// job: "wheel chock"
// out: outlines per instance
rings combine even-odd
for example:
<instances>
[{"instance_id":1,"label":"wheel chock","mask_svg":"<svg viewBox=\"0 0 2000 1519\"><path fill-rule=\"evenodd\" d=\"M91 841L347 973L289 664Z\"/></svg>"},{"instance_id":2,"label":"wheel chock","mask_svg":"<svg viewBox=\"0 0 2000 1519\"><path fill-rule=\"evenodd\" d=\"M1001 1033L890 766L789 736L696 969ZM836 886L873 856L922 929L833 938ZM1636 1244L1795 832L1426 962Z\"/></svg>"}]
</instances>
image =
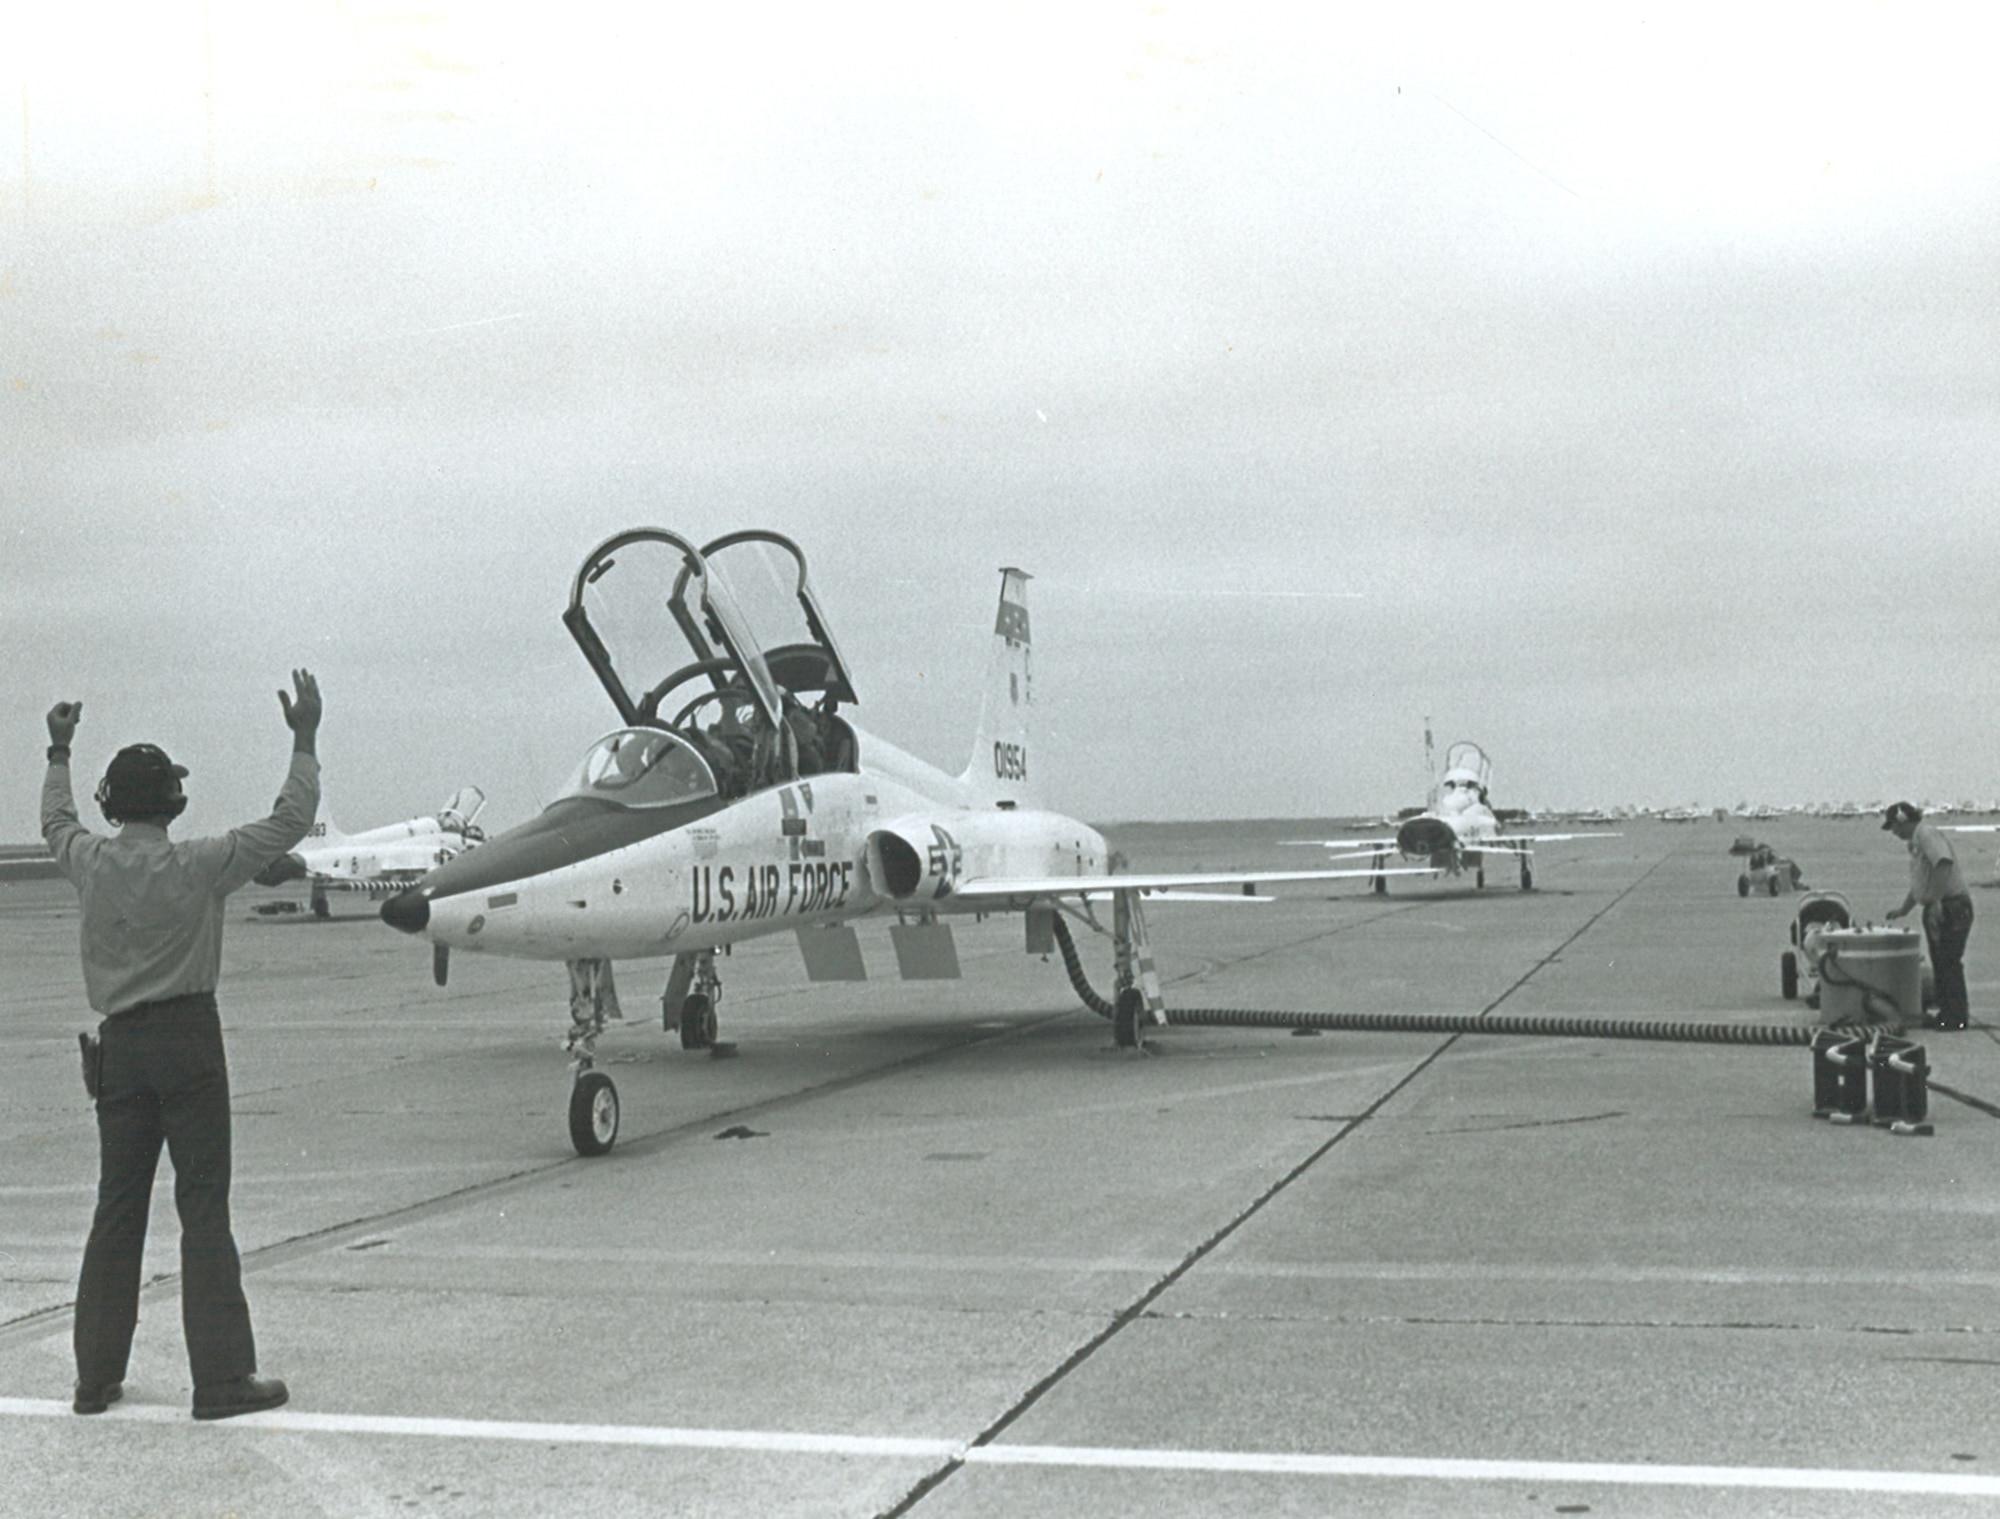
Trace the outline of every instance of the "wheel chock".
<instances>
[{"instance_id":1,"label":"wheel chock","mask_svg":"<svg viewBox=\"0 0 2000 1519\"><path fill-rule=\"evenodd\" d=\"M1894 1134L1912 1136L1934 1134L1934 1127L1927 1119L1927 1078L1929 1071L1924 1047L1892 1035L1878 1034L1869 1051L1868 1062L1874 1085L1874 1122Z\"/></svg>"},{"instance_id":2,"label":"wheel chock","mask_svg":"<svg viewBox=\"0 0 2000 1519\"><path fill-rule=\"evenodd\" d=\"M1866 1039L1839 1030L1820 1029L1812 1041L1814 1100L1813 1116L1841 1124L1854 1124L1868 1121L1868 1059Z\"/></svg>"}]
</instances>

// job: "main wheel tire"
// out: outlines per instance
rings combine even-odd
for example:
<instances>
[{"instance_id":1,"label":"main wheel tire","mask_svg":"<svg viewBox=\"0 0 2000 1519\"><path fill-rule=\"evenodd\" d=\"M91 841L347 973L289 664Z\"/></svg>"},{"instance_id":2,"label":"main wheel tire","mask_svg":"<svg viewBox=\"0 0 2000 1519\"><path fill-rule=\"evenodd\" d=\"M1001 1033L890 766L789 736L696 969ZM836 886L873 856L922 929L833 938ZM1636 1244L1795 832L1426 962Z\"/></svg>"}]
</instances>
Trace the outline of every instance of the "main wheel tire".
<instances>
[{"instance_id":1,"label":"main wheel tire","mask_svg":"<svg viewBox=\"0 0 2000 1519\"><path fill-rule=\"evenodd\" d=\"M1741 875L1737 884L1739 897L1748 897L1750 890L1750 883L1747 875Z\"/></svg>"},{"instance_id":2,"label":"main wheel tire","mask_svg":"<svg viewBox=\"0 0 2000 1519\"><path fill-rule=\"evenodd\" d=\"M686 1050L700 1050L713 1048L718 1032L718 1017L710 999L702 993L693 993L685 1000L681 1008L679 1030L681 1046Z\"/></svg>"},{"instance_id":3,"label":"main wheel tire","mask_svg":"<svg viewBox=\"0 0 2000 1519\"><path fill-rule=\"evenodd\" d=\"M1796 1000L1798 993L1798 961L1795 953L1787 949L1782 955L1780 964L1781 976L1781 992L1784 1000Z\"/></svg>"},{"instance_id":4,"label":"main wheel tire","mask_svg":"<svg viewBox=\"0 0 2000 1519\"><path fill-rule=\"evenodd\" d=\"M1139 1049L1143 1047L1143 1030L1146 1019L1145 998L1137 987L1129 987L1119 993L1114 1004L1112 1020L1115 1046L1124 1049Z\"/></svg>"},{"instance_id":5,"label":"main wheel tire","mask_svg":"<svg viewBox=\"0 0 2000 1519\"><path fill-rule=\"evenodd\" d=\"M1476 870L1476 889L1484 889L1487 882L1483 865Z\"/></svg>"},{"instance_id":6,"label":"main wheel tire","mask_svg":"<svg viewBox=\"0 0 2000 1519\"><path fill-rule=\"evenodd\" d=\"M1768 894L1774 898L1780 894L1781 884L1779 877L1774 874L1768 880Z\"/></svg>"},{"instance_id":7,"label":"main wheel tire","mask_svg":"<svg viewBox=\"0 0 2000 1519\"><path fill-rule=\"evenodd\" d=\"M578 1154L586 1157L601 1155L611 1150L617 1136L619 1124L619 1101L614 1084L604 1073L592 1069L582 1073L573 1085L569 1107L569 1129L573 1145Z\"/></svg>"},{"instance_id":8,"label":"main wheel tire","mask_svg":"<svg viewBox=\"0 0 2000 1519\"><path fill-rule=\"evenodd\" d=\"M1521 873L1521 890L1528 891L1533 890L1534 882L1532 870L1524 864Z\"/></svg>"},{"instance_id":9,"label":"main wheel tire","mask_svg":"<svg viewBox=\"0 0 2000 1519\"><path fill-rule=\"evenodd\" d=\"M1386 878L1377 874L1372 881L1372 890L1375 895L1386 895Z\"/></svg>"}]
</instances>

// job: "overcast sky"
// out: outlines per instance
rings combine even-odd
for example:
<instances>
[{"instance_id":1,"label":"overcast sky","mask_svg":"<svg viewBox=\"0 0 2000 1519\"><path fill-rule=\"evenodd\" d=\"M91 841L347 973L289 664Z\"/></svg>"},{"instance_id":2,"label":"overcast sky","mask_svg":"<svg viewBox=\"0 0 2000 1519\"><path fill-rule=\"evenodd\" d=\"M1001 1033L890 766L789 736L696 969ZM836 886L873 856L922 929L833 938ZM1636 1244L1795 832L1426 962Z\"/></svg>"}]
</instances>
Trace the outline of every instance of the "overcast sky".
<instances>
[{"instance_id":1,"label":"overcast sky","mask_svg":"<svg viewBox=\"0 0 2000 1519\"><path fill-rule=\"evenodd\" d=\"M116 746L150 738L192 769L190 827L213 830L267 809L288 747L273 691L302 662L323 681L326 809L349 830L431 809L472 781L502 824L532 813L615 715L558 621L574 568L601 538L644 522L705 538L756 525L796 536L856 675L862 724L955 771L966 759L1001 564L1030 569L1046 800L1095 820L1367 813L1422 799L1424 720L1493 754L1496 803L1541 806L2000 796L1993 723L2000 686L2000 24L1981 6L1020 5L320 4L279 0L34 4L0 55L20 108L0 112L0 543L2 840L32 839L47 706L82 697L77 774L92 784Z\"/></svg>"}]
</instances>

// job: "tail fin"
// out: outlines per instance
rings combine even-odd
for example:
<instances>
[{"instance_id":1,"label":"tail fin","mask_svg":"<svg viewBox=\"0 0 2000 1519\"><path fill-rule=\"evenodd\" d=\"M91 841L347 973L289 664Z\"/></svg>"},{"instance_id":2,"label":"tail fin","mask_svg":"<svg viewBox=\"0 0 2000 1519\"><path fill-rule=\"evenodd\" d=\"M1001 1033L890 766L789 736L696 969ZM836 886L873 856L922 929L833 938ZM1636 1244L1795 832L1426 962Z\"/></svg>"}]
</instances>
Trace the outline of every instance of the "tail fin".
<instances>
[{"instance_id":1,"label":"tail fin","mask_svg":"<svg viewBox=\"0 0 2000 1519\"><path fill-rule=\"evenodd\" d=\"M1029 745L1032 707L1032 687L1029 616L1026 601L1027 571L1004 567L994 637L980 719L971 759L961 780L981 800L997 806L1030 806L1036 790Z\"/></svg>"}]
</instances>

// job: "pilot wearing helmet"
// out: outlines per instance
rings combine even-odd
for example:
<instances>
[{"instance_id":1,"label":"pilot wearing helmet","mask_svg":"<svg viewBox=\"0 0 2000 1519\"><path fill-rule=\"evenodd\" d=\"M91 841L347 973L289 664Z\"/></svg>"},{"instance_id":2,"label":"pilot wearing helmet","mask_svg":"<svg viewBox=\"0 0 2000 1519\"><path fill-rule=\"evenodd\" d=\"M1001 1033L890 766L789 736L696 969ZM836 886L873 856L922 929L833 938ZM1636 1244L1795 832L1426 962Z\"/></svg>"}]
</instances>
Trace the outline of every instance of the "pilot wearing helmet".
<instances>
[{"instance_id":1,"label":"pilot wearing helmet","mask_svg":"<svg viewBox=\"0 0 2000 1519\"><path fill-rule=\"evenodd\" d=\"M256 1377L256 1353L229 1213L231 1146L227 1068L214 992L219 973L224 899L304 838L317 811L319 788L315 744L322 703L313 676L295 670L296 698L280 690L281 708L295 738L289 772L271 815L217 837L172 841L167 830L187 805L181 782L189 773L155 745L130 745L113 757L95 796L117 833L107 838L81 826L69 781L70 742L81 719L81 702L58 703L46 717L51 742L42 797L42 833L58 866L80 894L82 969L89 1003L103 1017L98 1039L85 1044L85 1081L95 1101L100 1142L99 1194L79 1279L74 1331L77 1414L100 1413L121 1397L137 1312L152 1180L163 1144L171 1153L181 1231L181 1297L196 1419L218 1419L276 1406L288 1398L284 1382Z\"/></svg>"}]
</instances>

